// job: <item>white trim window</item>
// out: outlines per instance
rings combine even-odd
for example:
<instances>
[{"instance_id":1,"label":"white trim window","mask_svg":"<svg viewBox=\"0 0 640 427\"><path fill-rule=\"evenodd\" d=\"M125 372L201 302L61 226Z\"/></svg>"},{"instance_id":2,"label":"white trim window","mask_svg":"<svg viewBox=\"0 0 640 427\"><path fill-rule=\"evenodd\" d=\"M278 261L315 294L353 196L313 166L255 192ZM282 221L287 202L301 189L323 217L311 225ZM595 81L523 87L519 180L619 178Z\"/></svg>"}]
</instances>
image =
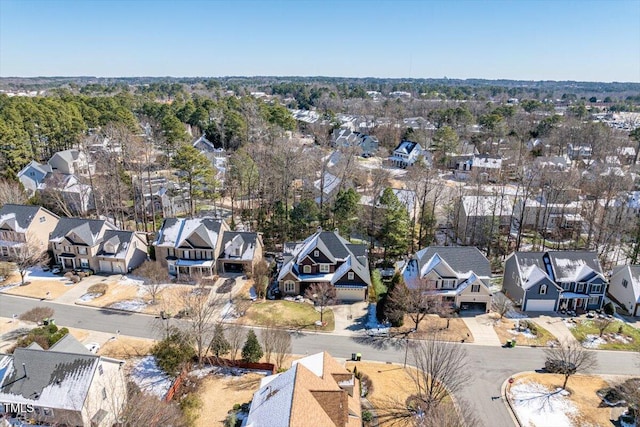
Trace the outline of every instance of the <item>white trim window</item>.
<instances>
[{"instance_id":1,"label":"white trim window","mask_svg":"<svg viewBox=\"0 0 640 427\"><path fill-rule=\"evenodd\" d=\"M320 254L319 251L320 250L314 250L313 255L316 258L318 258Z\"/></svg>"},{"instance_id":2,"label":"white trim window","mask_svg":"<svg viewBox=\"0 0 640 427\"><path fill-rule=\"evenodd\" d=\"M599 303L599 297L597 296L593 296L588 299L588 305L595 305Z\"/></svg>"},{"instance_id":3,"label":"white trim window","mask_svg":"<svg viewBox=\"0 0 640 427\"><path fill-rule=\"evenodd\" d=\"M601 293L602 291L602 285L600 284L594 284L592 285L591 286L590 293Z\"/></svg>"},{"instance_id":4,"label":"white trim window","mask_svg":"<svg viewBox=\"0 0 640 427\"><path fill-rule=\"evenodd\" d=\"M456 279L443 279L442 282L442 288L451 289L452 289L456 287Z\"/></svg>"},{"instance_id":5,"label":"white trim window","mask_svg":"<svg viewBox=\"0 0 640 427\"><path fill-rule=\"evenodd\" d=\"M85 247L79 247L77 248L78 254L85 255L87 254L87 248Z\"/></svg>"},{"instance_id":6,"label":"white trim window","mask_svg":"<svg viewBox=\"0 0 640 427\"><path fill-rule=\"evenodd\" d=\"M472 285L471 288L471 292L474 293L479 293L480 291L480 285L478 284L476 285Z\"/></svg>"},{"instance_id":7,"label":"white trim window","mask_svg":"<svg viewBox=\"0 0 640 427\"><path fill-rule=\"evenodd\" d=\"M294 293L295 291L295 282L290 280L288 280L284 282L284 292L287 293Z\"/></svg>"},{"instance_id":8,"label":"white trim window","mask_svg":"<svg viewBox=\"0 0 640 427\"><path fill-rule=\"evenodd\" d=\"M311 272L311 266L309 265L304 265L303 268L303 273L308 274L312 273Z\"/></svg>"},{"instance_id":9,"label":"white trim window","mask_svg":"<svg viewBox=\"0 0 640 427\"><path fill-rule=\"evenodd\" d=\"M330 264L319 264L319 271L322 273L329 273L330 271Z\"/></svg>"},{"instance_id":10,"label":"white trim window","mask_svg":"<svg viewBox=\"0 0 640 427\"><path fill-rule=\"evenodd\" d=\"M354 280L355 276L354 272L353 271L349 271L348 274L348 280Z\"/></svg>"},{"instance_id":11,"label":"white trim window","mask_svg":"<svg viewBox=\"0 0 640 427\"><path fill-rule=\"evenodd\" d=\"M80 264L82 268L88 268L89 266L89 260L85 258L81 258L80 260Z\"/></svg>"},{"instance_id":12,"label":"white trim window","mask_svg":"<svg viewBox=\"0 0 640 427\"><path fill-rule=\"evenodd\" d=\"M539 293L541 295L546 295L547 291L547 285L544 284L540 286Z\"/></svg>"},{"instance_id":13,"label":"white trim window","mask_svg":"<svg viewBox=\"0 0 640 427\"><path fill-rule=\"evenodd\" d=\"M581 293L583 293L585 288L585 284L582 282L581 282L577 284L576 292Z\"/></svg>"}]
</instances>

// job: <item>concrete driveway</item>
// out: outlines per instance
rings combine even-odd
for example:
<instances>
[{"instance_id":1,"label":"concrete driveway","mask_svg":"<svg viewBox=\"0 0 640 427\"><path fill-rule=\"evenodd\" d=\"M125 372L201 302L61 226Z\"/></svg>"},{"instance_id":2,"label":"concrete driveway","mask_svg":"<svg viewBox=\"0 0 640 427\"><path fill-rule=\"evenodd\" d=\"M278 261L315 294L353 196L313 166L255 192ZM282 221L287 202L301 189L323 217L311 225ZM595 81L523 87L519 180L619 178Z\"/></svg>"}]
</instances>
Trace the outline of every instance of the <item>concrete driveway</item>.
<instances>
[{"instance_id":1,"label":"concrete driveway","mask_svg":"<svg viewBox=\"0 0 640 427\"><path fill-rule=\"evenodd\" d=\"M495 320L489 317L489 314L480 314L476 315L468 314L467 315L461 314L461 317L470 331L474 339L474 342L469 344L491 346L500 346L502 345L493 327Z\"/></svg>"},{"instance_id":2,"label":"concrete driveway","mask_svg":"<svg viewBox=\"0 0 640 427\"><path fill-rule=\"evenodd\" d=\"M569 329L563 321L563 316L553 313L530 313L526 313L530 316L528 320L532 321L536 324L546 329L560 341L577 342L577 341Z\"/></svg>"},{"instance_id":3,"label":"concrete driveway","mask_svg":"<svg viewBox=\"0 0 640 427\"><path fill-rule=\"evenodd\" d=\"M334 312L335 328L334 333L345 336L350 336L355 334L359 331L365 329L365 325L367 320L368 310L367 311L368 303L366 302L354 302L356 303L346 304L334 305L329 308Z\"/></svg>"}]
</instances>

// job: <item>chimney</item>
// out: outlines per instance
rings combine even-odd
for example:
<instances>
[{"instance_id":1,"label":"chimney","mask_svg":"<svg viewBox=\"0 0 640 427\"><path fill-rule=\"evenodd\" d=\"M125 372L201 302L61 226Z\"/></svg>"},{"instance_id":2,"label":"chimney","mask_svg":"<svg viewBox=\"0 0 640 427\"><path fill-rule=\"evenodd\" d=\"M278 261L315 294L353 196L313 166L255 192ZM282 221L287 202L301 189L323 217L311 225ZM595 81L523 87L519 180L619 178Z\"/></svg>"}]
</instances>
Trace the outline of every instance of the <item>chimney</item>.
<instances>
[{"instance_id":1,"label":"chimney","mask_svg":"<svg viewBox=\"0 0 640 427\"><path fill-rule=\"evenodd\" d=\"M317 227L317 231L318 233L322 232L322 227L320 226Z\"/></svg>"},{"instance_id":2,"label":"chimney","mask_svg":"<svg viewBox=\"0 0 640 427\"><path fill-rule=\"evenodd\" d=\"M22 363L22 365L24 373L24 377L28 377L27 375L26 364L24 363Z\"/></svg>"}]
</instances>

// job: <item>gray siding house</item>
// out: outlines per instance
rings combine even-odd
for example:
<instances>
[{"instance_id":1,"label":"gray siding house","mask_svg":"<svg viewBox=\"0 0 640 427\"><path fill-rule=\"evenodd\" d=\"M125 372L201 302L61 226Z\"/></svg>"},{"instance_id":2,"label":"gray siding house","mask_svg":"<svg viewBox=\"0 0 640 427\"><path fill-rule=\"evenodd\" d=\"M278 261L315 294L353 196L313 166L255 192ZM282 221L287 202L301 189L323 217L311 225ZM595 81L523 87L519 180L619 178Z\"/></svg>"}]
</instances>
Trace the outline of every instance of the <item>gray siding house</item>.
<instances>
[{"instance_id":1,"label":"gray siding house","mask_svg":"<svg viewBox=\"0 0 640 427\"><path fill-rule=\"evenodd\" d=\"M602 307L607 285L600 263L595 252L587 251L549 251L545 252L517 252L511 255L506 261L503 282L503 289L506 295L514 300L516 304L521 306L523 311L547 311L566 310L583 311L597 309Z\"/></svg>"}]
</instances>

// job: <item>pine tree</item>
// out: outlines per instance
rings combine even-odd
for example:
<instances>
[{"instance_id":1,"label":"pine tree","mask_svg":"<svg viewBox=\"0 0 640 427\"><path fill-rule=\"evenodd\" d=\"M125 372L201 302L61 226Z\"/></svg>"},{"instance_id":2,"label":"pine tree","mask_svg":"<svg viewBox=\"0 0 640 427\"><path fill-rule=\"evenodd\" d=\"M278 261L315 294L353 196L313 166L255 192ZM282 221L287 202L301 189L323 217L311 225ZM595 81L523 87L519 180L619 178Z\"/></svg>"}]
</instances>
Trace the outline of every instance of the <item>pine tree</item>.
<instances>
[{"instance_id":1,"label":"pine tree","mask_svg":"<svg viewBox=\"0 0 640 427\"><path fill-rule=\"evenodd\" d=\"M242 357L246 362L251 363L256 363L261 359L263 355L263 351L255 334L253 330L249 330L245 343L242 350Z\"/></svg>"},{"instance_id":2,"label":"pine tree","mask_svg":"<svg viewBox=\"0 0 640 427\"><path fill-rule=\"evenodd\" d=\"M211 343L210 347L212 352L214 353L216 357L219 357L226 354L230 351L231 347L224 334L223 328L221 324L216 324L213 337Z\"/></svg>"}]
</instances>

